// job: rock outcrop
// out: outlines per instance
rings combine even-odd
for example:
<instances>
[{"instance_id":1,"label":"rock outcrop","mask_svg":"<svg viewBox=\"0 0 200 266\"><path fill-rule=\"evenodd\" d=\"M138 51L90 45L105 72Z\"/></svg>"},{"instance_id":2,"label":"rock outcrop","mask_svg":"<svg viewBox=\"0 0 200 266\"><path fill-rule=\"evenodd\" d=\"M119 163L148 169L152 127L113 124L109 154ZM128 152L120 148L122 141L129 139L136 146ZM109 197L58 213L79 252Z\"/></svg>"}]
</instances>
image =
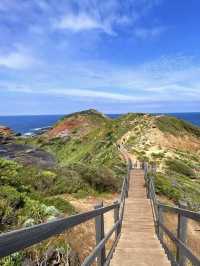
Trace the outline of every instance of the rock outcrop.
<instances>
[{"instance_id":1,"label":"rock outcrop","mask_svg":"<svg viewBox=\"0 0 200 266\"><path fill-rule=\"evenodd\" d=\"M1 125L0 126L0 137L10 137L14 135L13 131L8 127Z\"/></svg>"},{"instance_id":2,"label":"rock outcrop","mask_svg":"<svg viewBox=\"0 0 200 266\"><path fill-rule=\"evenodd\" d=\"M7 143L7 141L12 140L15 135L13 131L8 127L6 126L0 125L0 144Z\"/></svg>"},{"instance_id":3,"label":"rock outcrop","mask_svg":"<svg viewBox=\"0 0 200 266\"><path fill-rule=\"evenodd\" d=\"M53 128L48 131L46 135L49 139L58 138L67 138L71 136L71 135L75 135L79 137L86 135L92 128L99 127L101 124L106 122L106 121L110 119L101 113L96 111L96 110L91 109L89 110L88 110L71 114L64 117L53 126Z\"/></svg>"}]
</instances>

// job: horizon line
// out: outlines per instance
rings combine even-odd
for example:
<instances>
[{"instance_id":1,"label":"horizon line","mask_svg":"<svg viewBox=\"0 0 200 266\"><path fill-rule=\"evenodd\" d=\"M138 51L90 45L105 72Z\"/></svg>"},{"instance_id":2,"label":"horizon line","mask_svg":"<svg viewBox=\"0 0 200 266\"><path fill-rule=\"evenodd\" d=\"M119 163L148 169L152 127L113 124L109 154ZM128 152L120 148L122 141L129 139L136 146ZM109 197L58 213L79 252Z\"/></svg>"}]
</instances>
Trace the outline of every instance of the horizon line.
<instances>
[{"instance_id":1,"label":"horizon line","mask_svg":"<svg viewBox=\"0 0 200 266\"><path fill-rule=\"evenodd\" d=\"M200 113L200 111L193 111L183 112L179 111L167 112L138 112L134 112L128 111L130 112L114 113L99 112L106 115L122 115L130 113L135 113L135 114L139 113L150 114L179 114L196 113ZM68 113L62 114L41 114L13 114L1 115L0 113L0 117L11 117L28 116L63 116L71 114L78 112L80 112L85 111L83 110L81 111L76 111ZM86 110L88 110L87 108Z\"/></svg>"}]
</instances>

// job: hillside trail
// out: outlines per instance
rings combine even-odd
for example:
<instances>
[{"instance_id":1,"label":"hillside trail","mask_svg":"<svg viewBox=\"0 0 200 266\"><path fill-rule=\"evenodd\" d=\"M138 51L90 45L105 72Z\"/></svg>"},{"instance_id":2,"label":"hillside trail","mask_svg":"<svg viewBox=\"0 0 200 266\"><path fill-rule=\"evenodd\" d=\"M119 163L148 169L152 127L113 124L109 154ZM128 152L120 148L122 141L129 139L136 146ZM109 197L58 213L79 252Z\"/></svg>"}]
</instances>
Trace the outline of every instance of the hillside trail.
<instances>
[{"instance_id":1,"label":"hillside trail","mask_svg":"<svg viewBox=\"0 0 200 266\"><path fill-rule=\"evenodd\" d=\"M171 265L156 235L154 222L152 210L150 201L147 197L145 185L144 174L144 169L131 169L130 176L129 195L125 203L124 217L122 225L122 229L120 238L114 254L110 264L112 266L169 266ZM126 159L130 158L134 164L132 157L124 148L123 155Z\"/></svg>"}]
</instances>

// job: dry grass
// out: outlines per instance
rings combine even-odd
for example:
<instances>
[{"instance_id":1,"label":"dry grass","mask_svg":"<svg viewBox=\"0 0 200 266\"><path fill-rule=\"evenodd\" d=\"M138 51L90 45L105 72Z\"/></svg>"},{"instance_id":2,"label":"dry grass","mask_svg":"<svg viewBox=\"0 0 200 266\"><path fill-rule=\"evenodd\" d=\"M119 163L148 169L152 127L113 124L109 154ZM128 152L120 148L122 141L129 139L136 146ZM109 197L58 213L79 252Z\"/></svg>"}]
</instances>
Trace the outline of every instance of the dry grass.
<instances>
[{"instance_id":1,"label":"dry grass","mask_svg":"<svg viewBox=\"0 0 200 266\"><path fill-rule=\"evenodd\" d=\"M76 227L70 232L69 233L68 241L70 244L73 250L75 250L80 256L81 262L83 262L84 258L89 255L95 246L96 245L95 234L95 222L96 221L92 220ZM84 212L89 211L94 209L94 206L98 205L99 203L103 201L104 202L104 206L112 204L117 199L118 195L116 194L111 194L109 195L96 198L91 196L83 199L77 199L70 196L65 196L76 209L80 212ZM104 215L104 226L105 234L107 234L114 224L114 213L115 212L111 211ZM108 254L114 240L114 233L111 238L106 244L106 254ZM71 239L73 236L73 240Z\"/></svg>"},{"instance_id":2,"label":"dry grass","mask_svg":"<svg viewBox=\"0 0 200 266\"><path fill-rule=\"evenodd\" d=\"M27 259L34 261L34 265L40 266L43 265L55 265L46 260L48 259L52 261L52 256L54 260L56 255L48 255L57 250L64 250L63 256L61 256L59 265L63 266L69 265L68 263L71 250L72 251L77 260L73 266L78 266L82 264L85 259L92 251L96 245L95 225L95 221L96 220L92 219L73 228L57 236L51 238L38 244L24 250ZM88 211L93 210L96 205L101 202L103 198L105 199L104 204L105 206L113 203L117 198L117 194L112 194L96 198L94 197L90 197L83 199L77 199L70 196L65 196L74 206L79 212L84 212ZM110 211L104 215L104 224L105 234L111 229L114 224L114 211ZM106 254L108 255L111 247L114 240L115 235L114 232L112 236L106 244ZM96 261L91 265L96 266ZM6 265L1 262L0 260L0 265ZM58 253L57 260L60 255L58 251ZM26 261L24 265L28 265ZM12 264L5 264L8 265L14 265Z\"/></svg>"},{"instance_id":3,"label":"dry grass","mask_svg":"<svg viewBox=\"0 0 200 266\"><path fill-rule=\"evenodd\" d=\"M200 223L198 222L196 222L190 219L188 219L187 234L187 238L186 242L187 246L192 252L192 253L200 259ZM177 232L178 216L177 214L165 213L164 216L164 223L170 230L173 234L177 236ZM172 240L164 234L164 242L172 253L173 253L175 257L177 251L176 246ZM189 266L193 265L191 264L188 259L186 265Z\"/></svg>"}]
</instances>

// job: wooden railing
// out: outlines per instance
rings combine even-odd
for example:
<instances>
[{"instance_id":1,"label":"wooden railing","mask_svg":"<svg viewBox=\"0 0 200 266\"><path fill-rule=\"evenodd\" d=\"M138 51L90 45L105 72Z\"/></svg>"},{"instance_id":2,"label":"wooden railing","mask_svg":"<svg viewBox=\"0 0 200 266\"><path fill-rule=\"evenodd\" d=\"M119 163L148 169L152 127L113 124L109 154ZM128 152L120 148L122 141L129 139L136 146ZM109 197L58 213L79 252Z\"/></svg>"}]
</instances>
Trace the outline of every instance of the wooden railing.
<instances>
[{"instance_id":1,"label":"wooden railing","mask_svg":"<svg viewBox=\"0 0 200 266\"><path fill-rule=\"evenodd\" d=\"M156 231L162 245L165 250L167 255L173 266L186 266L187 261L189 261L189 265L200 266L200 258L194 255L192 251L187 245L187 225L188 219L192 219L193 221L200 222L200 213L195 212L186 210L184 204L180 202L180 207L174 207L163 204L159 202L156 196L154 182L155 167L148 166L148 164L144 162L145 177L147 189L147 194L148 198L150 198L154 215L154 219L155 223ZM177 214L178 218L178 221L177 225L176 234L172 232L171 228L168 227L165 222L165 213ZM164 240L164 236L166 236L173 242L176 247L176 252L172 251L168 246Z\"/></svg>"},{"instance_id":2,"label":"wooden railing","mask_svg":"<svg viewBox=\"0 0 200 266\"><path fill-rule=\"evenodd\" d=\"M123 217L124 210L125 200L128 195L128 191L131 165L131 161L129 158L127 165L127 174L124 179L121 191L120 199L116 202L111 205L103 207L103 204L96 206L94 210L64 218L26 228L21 229L1 234L0 237L0 258L6 257L11 254L24 249L38 243L51 237L62 233L66 230L68 230L76 226L92 219L95 219L96 245L89 256L85 258L85 259L82 265L86 266L90 265L96 260L98 266L108 265L111 259L119 238L120 236L121 228ZM108 211L114 210L114 223L112 227L109 232L105 236L104 227L104 214L110 212ZM107 255L105 249L105 243L109 240L113 233L115 233L115 239Z\"/></svg>"}]
</instances>

